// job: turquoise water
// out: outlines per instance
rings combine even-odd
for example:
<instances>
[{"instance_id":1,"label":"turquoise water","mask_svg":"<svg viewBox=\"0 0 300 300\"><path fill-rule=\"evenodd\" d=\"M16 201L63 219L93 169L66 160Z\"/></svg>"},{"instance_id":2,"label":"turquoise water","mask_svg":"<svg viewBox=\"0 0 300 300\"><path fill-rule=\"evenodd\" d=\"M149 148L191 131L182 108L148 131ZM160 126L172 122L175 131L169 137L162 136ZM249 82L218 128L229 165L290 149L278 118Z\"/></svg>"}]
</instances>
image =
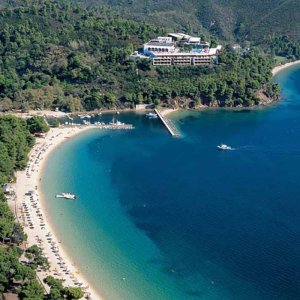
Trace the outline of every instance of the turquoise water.
<instances>
[{"instance_id":1,"label":"turquoise water","mask_svg":"<svg viewBox=\"0 0 300 300\"><path fill-rule=\"evenodd\" d=\"M158 120L147 120L143 115L121 114L119 120L134 123L136 130L124 132L107 132L92 130L67 141L51 154L45 168L42 188L47 199L45 203L56 232L82 271L106 299L203 299L207 300L256 299L300 299L300 204L299 200L300 184L299 178L300 156L300 67L294 67L279 74L276 78L282 88L282 101L269 108L244 111L213 110L201 112L187 112L174 115L174 120L184 135L181 139L171 138ZM79 195L79 199L74 202L55 199L55 193L70 191ZM221 143L232 145L236 150L225 152L217 151L216 146Z\"/></svg>"}]
</instances>

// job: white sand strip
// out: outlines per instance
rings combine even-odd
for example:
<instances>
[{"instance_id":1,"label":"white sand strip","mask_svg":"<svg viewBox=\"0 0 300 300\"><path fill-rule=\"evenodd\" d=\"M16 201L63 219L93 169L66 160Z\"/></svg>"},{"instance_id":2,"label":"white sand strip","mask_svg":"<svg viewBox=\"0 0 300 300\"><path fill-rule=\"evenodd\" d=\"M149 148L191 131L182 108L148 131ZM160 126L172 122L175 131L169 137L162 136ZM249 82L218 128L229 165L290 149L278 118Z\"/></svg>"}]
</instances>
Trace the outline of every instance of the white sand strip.
<instances>
[{"instance_id":1,"label":"white sand strip","mask_svg":"<svg viewBox=\"0 0 300 300\"><path fill-rule=\"evenodd\" d=\"M296 60L298 61L291 62L281 65L277 66L274 68L273 68L272 72L273 76L274 76L280 72L281 71L294 65L300 64L300 60Z\"/></svg>"},{"instance_id":2,"label":"white sand strip","mask_svg":"<svg viewBox=\"0 0 300 300\"><path fill-rule=\"evenodd\" d=\"M38 276L41 280L49 274L57 278L64 279L64 286L75 286L83 288L90 299L97 300L102 299L79 271L71 260L60 241L55 236L50 224L47 220L47 215L45 210L42 205L41 196L38 187L42 169L47 157L52 150L67 139L75 135L93 127L89 126L80 128L52 128L47 134L45 138L37 138L36 143L29 156L29 162L25 171L17 172L16 199L17 216L25 231L28 236L28 246L36 244L42 248L45 255L48 259L51 267L49 272L38 271Z\"/></svg>"}]
</instances>

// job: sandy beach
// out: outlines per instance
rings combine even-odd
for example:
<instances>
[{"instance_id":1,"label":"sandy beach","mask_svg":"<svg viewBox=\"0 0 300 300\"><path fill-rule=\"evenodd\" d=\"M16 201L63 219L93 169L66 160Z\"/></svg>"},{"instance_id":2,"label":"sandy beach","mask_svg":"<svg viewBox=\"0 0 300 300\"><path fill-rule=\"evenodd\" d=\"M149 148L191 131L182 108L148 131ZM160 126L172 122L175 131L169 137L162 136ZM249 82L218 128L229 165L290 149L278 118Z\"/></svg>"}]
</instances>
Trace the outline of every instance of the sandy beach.
<instances>
[{"instance_id":1,"label":"sandy beach","mask_svg":"<svg viewBox=\"0 0 300 300\"><path fill-rule=\"evenodd\" d=\"M29 162L26 170L17 172L16 177L16 199L13 204L17 219L23 226L25 231L28 236L28 243L27 247L36 244L40 246L50 263L50 269L48 272L38 271L38 276L41 282L47 275L51 275L64 281L64 286L74 286L81 287L85 292L85 297L89 296L89 299L98 300L102 299L100 295L94 290L76 267L73 261L72 262L67 253L63 248L63 244L56 237L50 223L47 220L47 213L42 204L42 196L39 190L39 183L43 166L50 152L67 139L94 127L90 127L58 128L52 128L47 134L45 138L37 138L36 143L29 156ZM47 291L47 286L44 287Z\"/></svg>"},{"instance_id":2,"label":"sandy beach","mask_svg":"<svg viewBox=\"0 0 300 300\"><path fill-rule=\"evenodd\" d=\"M175 112L179 111L179 109L165 108L164 108L160 110L161 115L165 117L166 116L167 116Z\"/></svg>"},{"instance_id":3,"label":"sandy beach","mask_svg":"<svg viewBox=\"0 0 300 300\"><path fill-rule=\"evenodd\" d=\"M300 64L300 60L296 60L298 61L291 62L281 65L277 66L274 68L273 68L272 72L273 76L274 76L281 71L294 65Z\"/></svg>"}]
</instances>

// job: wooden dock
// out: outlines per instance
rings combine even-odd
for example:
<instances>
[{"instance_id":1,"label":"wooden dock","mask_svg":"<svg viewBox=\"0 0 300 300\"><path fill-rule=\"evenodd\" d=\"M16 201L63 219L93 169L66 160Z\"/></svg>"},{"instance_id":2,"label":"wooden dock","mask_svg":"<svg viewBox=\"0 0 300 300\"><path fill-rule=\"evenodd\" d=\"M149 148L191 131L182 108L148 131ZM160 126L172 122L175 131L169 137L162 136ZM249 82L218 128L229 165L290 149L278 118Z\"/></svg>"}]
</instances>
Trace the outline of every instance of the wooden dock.
<instances>
[{"instance_id":1,"label":"wooden dock","mask_svg":"<svg viewBox=\"0 0 300 300\"><path fill-rule=\"evenodd\" d=\"M179 137L180 135L180 134L176 127L171 120L164 116L162 114L158 109L155 109L155 111L158 116L163 123L166 127L171 135L175 137Z\"/></svg>"}]
</instances>

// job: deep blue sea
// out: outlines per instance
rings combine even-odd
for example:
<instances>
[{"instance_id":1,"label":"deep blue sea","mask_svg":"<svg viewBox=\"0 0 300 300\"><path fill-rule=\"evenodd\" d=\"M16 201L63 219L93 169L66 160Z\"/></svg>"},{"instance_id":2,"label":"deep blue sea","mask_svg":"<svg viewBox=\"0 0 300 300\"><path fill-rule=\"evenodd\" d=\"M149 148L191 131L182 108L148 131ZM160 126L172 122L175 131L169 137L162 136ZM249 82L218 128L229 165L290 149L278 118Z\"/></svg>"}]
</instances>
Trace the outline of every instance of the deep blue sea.
<instances>
[{"instance_id":1,"label":"deep blue sea","mask_svg":"<svg viewBox=\"0 0 300 300\"><path fill-rule=\"evenodd\" d=\"M45 168L42 186L45 196L45 203L52 223L62 242L81 270L106 299L152 300L183 299L221 300L300 299L300 67L293 67L278 74L275 79L282 87L282 101L270 107L243 111L208 110L200 112L186 112L173 115L173 120L184 136L180 138L172 138L158 120L148 120L143 114L125 113L117 117L121 121L133 123L136 129L131 131L116 132L95 130L88 131L64 143L52 153ZM75 202L56 199L54 195L61 192L71 192L80 195ZM220 143L230 144L235 150L223 152L215 148ZM113 116L109 115L101 118L108 120Z\"/></svg>"}]
</instances>

